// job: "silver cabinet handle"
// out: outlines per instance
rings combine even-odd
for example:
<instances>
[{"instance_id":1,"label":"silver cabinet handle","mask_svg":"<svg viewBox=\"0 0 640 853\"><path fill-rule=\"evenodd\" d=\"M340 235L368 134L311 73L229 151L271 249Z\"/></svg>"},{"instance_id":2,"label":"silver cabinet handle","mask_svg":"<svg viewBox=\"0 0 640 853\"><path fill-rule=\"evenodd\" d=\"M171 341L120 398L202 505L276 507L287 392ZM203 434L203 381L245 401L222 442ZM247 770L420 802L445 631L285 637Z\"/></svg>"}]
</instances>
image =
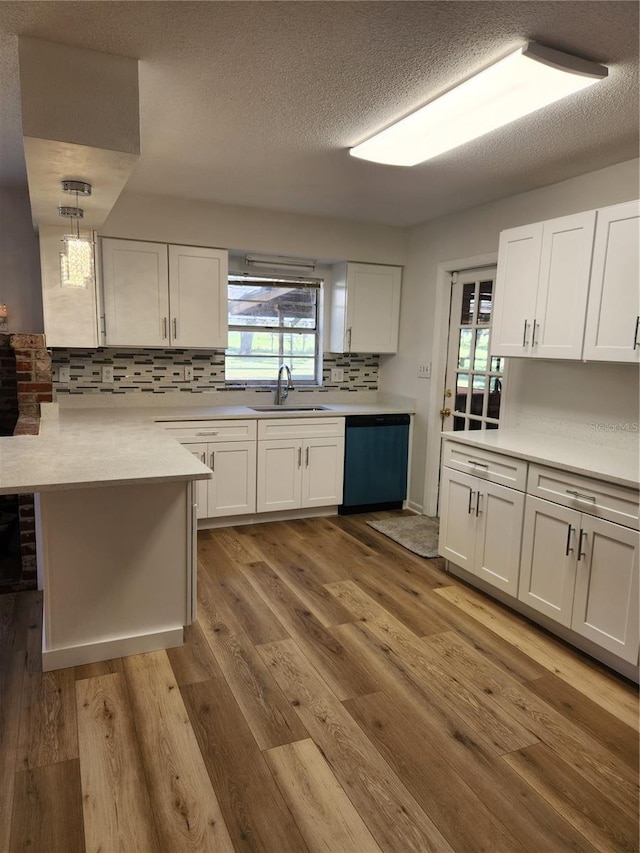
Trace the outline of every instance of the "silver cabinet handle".
<instances>
[{"instance_id":1,"label":"silver cabinet handle","mask_svg":"<svg viewBox=\"0 0 640 853\"><path fill-rule=\"evenodd\" d=\"M580 532L579 540L579 544L578 563L582 558L582 557L586 556L586 552L582 550L583 544L583 536L586 541L587 533L581 527Z\"/></svg>"},{"instance_id":2,"label":"silver cabinet handle","mask_svg":"<svg viewBox=\"0 0 640 853\"><path fill-rule=\"evenodd\" d=\"M573 527L569 523L568 528L566 546L565 552L565 556L569 556L570 553L572 553L574 549L570 547L570 543L571 535L573 531Z\"/></svg>"},{"instance_id":3,"label":"silver cabinet handle","mask_svg":"<svg viewBox=\"0 0 640 853\"><path fill-rule=\"evenodd\" d=\"M527 329L528 323L526 319L525 318L524 324L523 335L523 339L522 344L523 348L527 346L528 345L527 336Z\"/></svg>"},{"instance_id":4,"label":"silver cabinet handle","mask_svg":"<svg viewBox=\"0 0 640 853\"><path fill-rule=\"evenodd\" d=\"M214 436L218 435L218 431L204 431L200 432L196 432L196 436Z\"/></svg>"},{"instance_id":5,"label":"silver cabinet handle","mask_svg":"<svg viewBox=\"0 0 640 853\"><path fill-rule=\"evenodd\" d=\"M487 463L479 462L474 460L468 459L467 463L475 466L489 469L489 464Z\"/></svg>"},{"instance_id":6,"label":"silver cabinet handle","mask_svg":"<svg viewBox=\"0 0 640 853\"><path fill-rule=\"evenodd\" d=\"M172 321L173 325L173 335L174 339L177 339L177 319L175 316Z\"/></svg>"},{"instance_id":7,"label":"silver cabinet handle","mask_svg":"<svg viewBox=\"0 0 640 853\"><path fill-rule=\"evenodd\" d=\"M472 510L473 510L472 503L474 492L473 490L470 490L469 495L468 510L468 514L471 514Z\"/></svg>"},{"instance_id":8,"label":"silver cabinet handle","mask_svg":"<svg viewBox=\"0 0 640 853\"><path fill-rule=\"evenodd\" d=\"M352 327L348 327L347 331L348 339L348 347L347 349L348 353L351 353L352 339Z\"/></svg>"},{"instance_id":9,"label":"silver cabinet handle","mask_svg":"<svg viewBox=\"0 0 640 853\"><path fill-rule=\"evenodd\" d=\"M206 464L206 452L203 451L201 454L201 461L202 463Z\"/></svg>"},{"instance_id":10,"label":"silver cabinet handle","mask_svg":"<svg viewBox=\"0 0 640 853\"><path fill-rule=\"evenodd\" d=\"M638 340L638 333L640 326L640 316L637 316L636 319L634 334L633 346L634 352L640 344Z\"/></svg>"},{"instance_id":11,"label":"silver cabinet handle","mask_svg":"<svg viewBox=\"0 0 640 853\"><path fill-rule=\"evenodd\" d=\"M301 468L301 464L302 448L300 447L298 447L298 468Z\"/></svg>"},{"instance_id":12,"label":"silver cabinet handle","mask_svg":"<svg viewBox=\"0 0 640 853\"><path fill-rule=\"evenodd\" d=\"M211 467L212 472L215 471L215 453L213 450L211 453L210 469Z\"/></svg>"},{"instance_id":13,"label":"silver cabinet handle","mask_svg":"<svg viewBox=\"0 0 640 853\"><path fill-rule=\"evenodd\" d=\"M565 490L567 494L579 499L591 501L596 502L597 498L594 496L581 493L575 490Z\"/></svg>"},{"instance_id":14,"label":"silver cabinet handle","mask_svg":"<svg viewBox=\"0 0 640 853\"><path fill-rule=\"evenodd\" d=\"M537 345L536 338L536 328L540 326L540 324L534 319L533 323L532 336L532 347Z\"/></svg>"},{"instance_id":15,"label":"silver cabinet handle","mask_svg":"<svg viewBox=\"0 0 640 853\"><path fill-rule=\"evenodd\" d=\"M305 457L305 467L309 467L309 466L310 449L308 445L306 448Z\"/></svg>"},{"instance_id":16,"label":"silver cabinet handle","mask_svg":"<svg viewBox=\"0 0 640 853\"><path fill-rule=\"evenodd\" d=\"M167 327L168 319L167 317L163 317L163 334L162 332L163 339L167 339Z\"/></svg>"},{"instance_id":17,"label":"silver cabinet handle","mask_svg":"<svg viewBox=\"0 0 640 853\"><path fill-rule=\"evenodd\" d=\"M478 516L482 511L480 508L480 499L484 496L478 491L476 503L476 508L475 513L476 519Z\"/></svg>"}]
</instances>

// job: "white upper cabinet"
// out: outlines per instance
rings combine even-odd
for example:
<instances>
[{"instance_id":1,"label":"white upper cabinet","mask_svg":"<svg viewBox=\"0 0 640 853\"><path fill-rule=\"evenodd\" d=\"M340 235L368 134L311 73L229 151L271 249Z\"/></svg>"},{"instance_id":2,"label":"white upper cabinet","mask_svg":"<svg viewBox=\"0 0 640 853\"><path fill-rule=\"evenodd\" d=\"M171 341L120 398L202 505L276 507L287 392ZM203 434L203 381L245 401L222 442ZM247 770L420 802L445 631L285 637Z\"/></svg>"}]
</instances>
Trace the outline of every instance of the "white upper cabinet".
<instances>
[{"instance_id":1,"label":"white upper cabinet","mask_svg":"<svg viewBox=\"0 0 640 853\"><path fill-rule=\"evenodd\" d=\"M105 342L106 346L145 346L158 347L170 345L169 336L169 304L167 246L163 244L111 239L102 239L103 299Z\"/></svg>"},{"instance_id":2,"label":"white upper cabinet","mask_svg":"<svg viewBox=\"0 0 640 853\"><path fill-rule=\"evenodd\" d=\"M596 232L584 349L584 359L608 361L639 363L640 359L640 232L640 202L634 201L603 209L598 212L598 223Z\"/></svg>"},{"instance_id":3,"label":"white upper cabinet","mask_svg":"<svg viewBox=\"0 0 640 853\"><path fill-rule=\"evenodd\" d=\"M108 346L210 348L224 348L227 343L227 252L215 249L179 246L104 238L102 244L103 300L105 335L104 343Z\"/></svg>"},{"instance_id":4,"label":"white upper cabinet","mask_svg":"<svg viewBox=\"0 0 640 853\"><path fill-rule=\"evenodd\" d=\"M171 339L174 346L198 348L225 348L228 342L227 289L227 252L208 248L190 247L169 245L169 301L171 316Z\"/></svg>"},{"instance_id":5,"label":"white upper cabinet","mask_svg":"<svg viewBox=\"0 0 640 853\"><path fill-rule=\"evenodd\" d=\"M97 293L95 285L88 285L84 287L63 287L61 283L60 256L62 249L62 237L69 232L69 227L51 226L40 226L39 233L44 325L47 347L71 347L94 348L98 346L98 324Z\"/></svg>"},{"instance_id":6,"label":"white upper cabinet","mask_svg":"<svg viewBox=\"0 0 640 853\"><path fill-rule=\"evenodd\" d=\"M571 359L581 359L596 213L587 212L501 232L491 348L492 355Z\"/></svg>"},{"instance_id":7,"label":"white upper cabinet","mask_svg":"<svg viewBox=\"0 0 640 853\"><path fill-rule=\"evenodd\" d=\"M399 318L402 268L373 264L347 263L336 266L332 294L330 338L330 348L332 352L378 353L396 353L398 348Z\"/></svg>"}]
</instances>

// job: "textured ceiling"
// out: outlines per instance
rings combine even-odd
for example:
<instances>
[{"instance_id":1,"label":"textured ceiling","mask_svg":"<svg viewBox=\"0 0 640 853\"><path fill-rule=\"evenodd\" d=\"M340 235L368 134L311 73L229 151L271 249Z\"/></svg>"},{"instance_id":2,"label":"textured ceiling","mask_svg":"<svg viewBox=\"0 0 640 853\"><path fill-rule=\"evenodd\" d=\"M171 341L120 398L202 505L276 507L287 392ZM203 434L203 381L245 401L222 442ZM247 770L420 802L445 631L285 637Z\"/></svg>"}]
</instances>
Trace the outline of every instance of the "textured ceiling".
<instances>
[{"instance_id":1,"label":"textured ceiling","mask_svg":"<svg viewBox=\"0 0 640 853\"><path fill-rule=\"evenodd\" d=\"M446 2L187 2L6 2L0 2L0 186L25 186L26 180L22 148L16 36L22 34L140 59L141 156L126 189L257 207L408 225L551 183L638 156L638 3L553 0ZM348 148L529 39L609 65L610 77L602 83L455 151L410 169L369 163L349 157Z\"/></svg>"}]
</instances>

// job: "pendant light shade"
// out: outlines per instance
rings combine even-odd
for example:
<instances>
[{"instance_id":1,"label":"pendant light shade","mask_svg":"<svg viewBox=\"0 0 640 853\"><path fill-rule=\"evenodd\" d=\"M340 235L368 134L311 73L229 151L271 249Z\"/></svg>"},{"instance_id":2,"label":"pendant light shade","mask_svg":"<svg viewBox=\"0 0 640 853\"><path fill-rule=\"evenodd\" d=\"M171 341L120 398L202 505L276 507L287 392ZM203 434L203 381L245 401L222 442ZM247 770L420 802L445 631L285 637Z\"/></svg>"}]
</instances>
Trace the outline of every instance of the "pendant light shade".
<instances>
[{"instance_id":1,"label":"pendant light shade","mask_svg":"<svg viewBox=\"0 0 640 853\"><path fill-rule=\"evenodd\" d=\"M525 45L364 142L350 149L352 156L383 164L411 166L433 158L596 83L608 75L607 67L532 42Z\"/></svg>"}]
</instances>

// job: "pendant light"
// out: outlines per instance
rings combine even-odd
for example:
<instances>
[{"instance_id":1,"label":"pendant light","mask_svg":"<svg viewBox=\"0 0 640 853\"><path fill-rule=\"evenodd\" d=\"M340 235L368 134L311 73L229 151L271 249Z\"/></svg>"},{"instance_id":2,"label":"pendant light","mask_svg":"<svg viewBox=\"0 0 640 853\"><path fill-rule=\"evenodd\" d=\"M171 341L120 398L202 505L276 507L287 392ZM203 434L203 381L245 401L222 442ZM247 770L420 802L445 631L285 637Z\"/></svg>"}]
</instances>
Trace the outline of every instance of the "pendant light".
<instances>
[{"instance_id":1,"label":"pendant light","mask_svg":"<svg viewBox=\"0 0 640 853\"><path fill-rule=\"evenodd\" d=\"M71 221L75 220L75 233L66 234L62 237L63 247L60 257L61 286L71 288L84 288L94 283L94 245L92 237L81 236L79 225L80 220L84 215L84 210L78 206L79 196L91 196L91 185L83 181L65 180L62 183L62 191L75 196L75 206L60 206L58 209L61 216L68 217Z\"/></svg>"}]
</instances>

